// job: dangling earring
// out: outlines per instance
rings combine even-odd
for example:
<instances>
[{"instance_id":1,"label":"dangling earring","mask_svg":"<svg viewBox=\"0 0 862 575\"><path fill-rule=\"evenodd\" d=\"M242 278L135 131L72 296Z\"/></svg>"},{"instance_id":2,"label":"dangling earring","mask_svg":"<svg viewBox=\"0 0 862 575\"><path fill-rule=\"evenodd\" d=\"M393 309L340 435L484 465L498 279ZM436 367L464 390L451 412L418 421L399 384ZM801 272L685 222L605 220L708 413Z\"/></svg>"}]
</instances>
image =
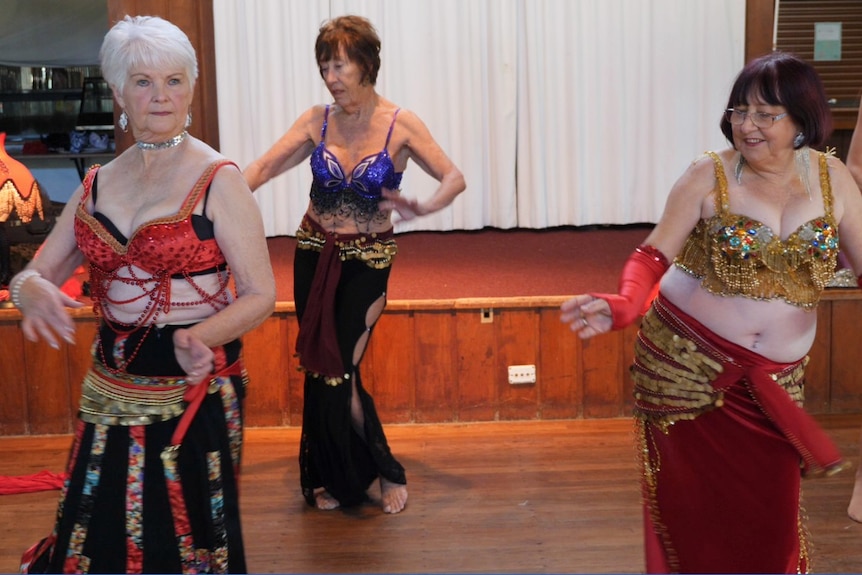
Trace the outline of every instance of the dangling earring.
<instances>
[{"instance_id":1,"label":"dangling earring","mask_svg":"<svg viewBox=\"0 0 862 575\"><path fill-rule=\"evenodd\" d=\"M804 135L800 130L794 138L793 143L793 148L798 149L804 144L805 140L805 136Z\"/></svg>"},{"instance_id":2,"label":"dangling earring","mask_svg":"<svg viewBox=\"0 0 862 575\"><path fill-rule=\"evenodd\" d=\"M190 110L187 114L187 116L185 124L185 129L189 128L192 124L192 114Z\"/></svg>"},{"instance_id":3,"label":"dangling earring","mask_svg":"<svg viewBox=\"0 0 862 575\"><path fill-rule=\"evenodd\" d=\"M809 200L813 199L812 198L810 182L810 148L807 146L803 146L795 149L795 162L797 173L807 193Z\"/></svg>"},{"instance_id":4,"label":"dangling earring","mask_svg":"<svg viewBox=\"0 0 862 575\"><path fill-rule=\"evenodd\" d=\"M128 117L125 110L123 110L120 115L118 120L118 124L120 128L124 133L128 131Z\"/></svg>"},{"instance_id":5,"label":"dangling earring","mask_svg":"<svg viewBox=\"0 0 862 575\"><path fill-rule=\"evenodd\" d=\"M745 159L740 152L738 160L735 166L734 173L737 184L741 184L741 179L743 170L745 163Z\"/></svg>"}]
</instances>

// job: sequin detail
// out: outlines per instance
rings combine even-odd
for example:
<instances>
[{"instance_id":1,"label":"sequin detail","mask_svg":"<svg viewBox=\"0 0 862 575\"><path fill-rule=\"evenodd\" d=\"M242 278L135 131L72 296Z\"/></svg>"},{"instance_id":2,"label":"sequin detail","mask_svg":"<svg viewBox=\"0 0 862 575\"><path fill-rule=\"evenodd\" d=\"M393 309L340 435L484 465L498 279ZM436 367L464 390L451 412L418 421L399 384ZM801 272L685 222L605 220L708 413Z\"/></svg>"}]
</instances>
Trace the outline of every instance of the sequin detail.
<instances>
[{"instance_id":1,"label":"sequin detail","mask_svg":"<svg viewBox=\"0 0 862 575\"><path fill-rule=\"evenodd\" d=\"M700 221L689 236L683 249L674 262L679 269L700 280L703 287L715 295L740 296L762 300L781 299L793 305L806 309L813 309L819 301L821 293L835 274L839 245L839 234L832 212L832 194L825 154L820 154L820 178L825 214L803 224L782 241L770 227L750 218L730 213L725 172L720 159L714 152L707 152L713 161L716 180L715 202L716 216Z\"/></svg>"},{"instance_id":2,"label":"sequin detail","mask_svg":"<svg viewBox=\"0 0 862 575\"><path fill-rule=\"evenodd\" d=\"M181 479L176 459L176 451L163 451L161 455L164 468L165 479L173 513L173 521L178 551L182 568L182 573L208 573L208 563L207 559L208 553L200 554L195 549L186 503L183 495Z\"/></svg>"},{"instance_id":3,"label":"sequin detail","mask_svg":"<svg viewBox=\"0 0 862 575\"><path fill-rule=\"evenodd\" d=\"M352 218L358 223L379 222L388 220L388 213L380 212L379 203L382 198L382 189L398 190L403 174L396 171L388 151L388 147L399 109L395 111L383 149L360 160L349 175L332 152L327 149L325 141L329 118L330 106L327 106L321 131L321 141L313 151L309 159L312 175L312 183L310 195L312 208L316 215L334 215L342 219Z\"/></svg>"},{"instance_id":4,"label":"sequin detail","mask_svg":"<svg viewBox=\"0 0 862 575\"><path fill-rule=\"evenodd\" d=\"M129 449L126 488L126 569L126 573L141 573L143 565L143 492L145 457L145 428L141 426L134 426L129 431Z\"/></svg>"},{"instance_id":5,"label":"sequin detail","mask_svg":"<svg viewBox=\"0 0 862 575\"><path fill-rule=\"evenodd\" d=\"M227 536L224 520L224 493L222 479L220 452L207 452L207 459L210 505L214 545L210 555L210 570L214 573L228 573L228 559Z\"/></svg>"},{"instance_id":6,"label":"sequin detail","mask_svg":"<svg viewBox=\"0 0 862 575\"><path fill-rule=\"evenodd\" d=\"M691 330L657 299L644 317L635 346L635 359L630 371L634 382L635 412L636 417L653 424L666 433L676 421L691 420L706 412L724 406L724 391L711 385L724 370L724 365L738 365L735 360L718 350ZM804 371L809 359L805 358L775 373L770 374L770 378L787 392L797 405L802 405L804 389Z\"/></svg>"},{"instance_id":7,"label":"sequin detail","mask_svg":"<svg viewBox=\"0 0 862 575\"><path fill-rule=\"evenodd\" d=\"M105 314L108 307L101 304L108 299L109 288L114 281L139 287L139 295L127 301L111 301L112 304L129 304L141 299L149 302L135 325L151 324L161 312L167 313L172 306L190 306L208 303L217 311L230 303L227 278L222 282L217 293L207 294L194 280L193 275L199 272L223 270L225 259L215 239L201 240L196 237L192 223L192 212L203 196L217 170L232 163L222 160L209 166L198 180L176 214L147 222L136 229L126 243L122 243L110 233L102 223L85 209L98 170L95 166L84 179L84 192L77 208L74 226L76 239L83 254L90 263L90 279L95 312ZM178 303L170 300L170 286L173 276L185 279L201 296L200 301ZM134 270L140 269L147 273L142 276Z\"/></svg>"},{"instance_id":8,"label":"sequin detail","mask_svg":"<svg viewBox=\"0 0 862 575\"><path fill-rule=\"evenodd\" d=\"M91 559L83 554L83 548L86 540L102 472L102 462L107 440L108 425L95 425L94 429L90 454L82 491L75 524L71 533L64 566L64 573L88 573Z\"/></svg>"},{"instance_id":9,"label":"sequin detail","mask_svg":"<svg viewBox=\"0 0 862 575\"><path fill-rule=\"evenodd\" d=\"M220 451L206 453L213 548L209 549L196 547L193 539L189 517L182 486L182 480L177 463L177 459L180 447L170 446L161 453L168 492L174 517L174 530L183 573L227 573L229 553L226 525L224 523L224 499L223 476ZM231 376L217 376L212 379L207 390L208 394L220 393L225 412L231 456L236 476L239 477L239 461L242 442L242 424L237 395ZM246 371L241 368L242 385L246 385L248 378Z\"/></svg>"},{"instance_id":10,"label":"sequin detail","mask_svg":"<svg viewBox=\"0 0 862 575\"><path fill-rule=\"evenodd\" d=\"M239 397L231 379L227 377L218 377L216 380L223 404L232 462L236 476L240 476L240 466L243 428L242 424L242 417ZM249 379L247 373L243 367L241 378L243 387L247 387Z\"/></svg>"},{"instance_id":11,"label":"sequin detail","mask_svg":"<svg viewBox=\"0 0 862 575\"><path fill-rule=\"evenodd\" d=\"M183 413L184 409L183 395L187 387L185 379L173 377L140 376L109 371L94 354L92 366L85 375L83 383L80 404L80 418L86 422L110 425L144 425L177 417Z\"/></svg>"},{"instance_id":12,"label":"sequin detail","mask_svg":"<svg viewBox=\"0 0 862 575\"><path fill-rule=\"evenodd\" d=\"M381 234L376 233L343 235L327 234L313 228L308 219L304 218L296 234L298 248L322 251L327 241L333 241L338 248L340 261L355 259L365 262L370 268L381 269L391 266L397 251L397 242L389 232Z\"/></svg>"}]
</instances>

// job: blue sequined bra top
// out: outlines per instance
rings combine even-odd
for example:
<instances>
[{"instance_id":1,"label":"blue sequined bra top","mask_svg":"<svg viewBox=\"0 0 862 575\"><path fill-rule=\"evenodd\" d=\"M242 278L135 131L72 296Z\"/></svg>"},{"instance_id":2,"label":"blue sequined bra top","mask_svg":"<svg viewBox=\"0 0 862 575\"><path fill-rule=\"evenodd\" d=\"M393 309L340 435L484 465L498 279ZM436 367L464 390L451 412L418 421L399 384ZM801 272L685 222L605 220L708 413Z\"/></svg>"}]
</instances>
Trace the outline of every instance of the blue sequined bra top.
<instances>
[{"instance_id":1,"label":"blue sequined bra top","mask_svg":"<svg viewBox=\"0 0 862 575\"><path fill-rule=\"evenodd\" d=\"M819 173L825 214L801 225L783 241L770 227L754 219L730 212L725 171L719 156L713 152L707 152L713 161L716 181L715 198L715 216L700 221L689 236L682 250L673 262L677 267L701 281L702 287L716 295L746 297L765 300L780 299L799 307L811 310L818 303L822 291L835 274L839 245L838 229L832 213L832 193L825 153L819 154Z\"/></svg>"},{"instance_id":2,"label":"blue sequined bra top","mask_svg":"<svg viewBox=\"0 0 862 575\"><path fill-rule=\"evenodd\" d=\"M336 214L340 217L352 217L359 221L366 221L389 216L380 212L378 205L382 198L381 192L383 188L394 190L399 188L403 174L396 171L388 150L389 143L398 113L401 109L396 109L382 151L363 158L348 175L334 154L328 150L325 143L330 106L326 106L320 142L310 155L310 164L313 178L310 195L312 207L317 214Z\"/></svg>"}]
</instances>

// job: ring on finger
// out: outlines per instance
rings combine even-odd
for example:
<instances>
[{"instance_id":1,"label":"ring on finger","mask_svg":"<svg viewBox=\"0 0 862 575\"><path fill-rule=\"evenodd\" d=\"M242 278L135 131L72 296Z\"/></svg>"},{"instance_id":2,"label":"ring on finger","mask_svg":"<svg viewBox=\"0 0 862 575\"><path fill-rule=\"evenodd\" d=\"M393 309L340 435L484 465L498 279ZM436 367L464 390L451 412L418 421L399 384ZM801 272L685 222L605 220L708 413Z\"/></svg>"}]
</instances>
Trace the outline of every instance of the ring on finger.
<instances>
[{"instance_id":1,"label":"ring on finger","mask_svg":"<svg viewBox=\"0 0 862 575\"><path fill-rule=\"evenodd\" d=\"M585 327L589 327L589 324L586 318L587 317L581 317L582 326Z\"/></svg>"}]
</instances>

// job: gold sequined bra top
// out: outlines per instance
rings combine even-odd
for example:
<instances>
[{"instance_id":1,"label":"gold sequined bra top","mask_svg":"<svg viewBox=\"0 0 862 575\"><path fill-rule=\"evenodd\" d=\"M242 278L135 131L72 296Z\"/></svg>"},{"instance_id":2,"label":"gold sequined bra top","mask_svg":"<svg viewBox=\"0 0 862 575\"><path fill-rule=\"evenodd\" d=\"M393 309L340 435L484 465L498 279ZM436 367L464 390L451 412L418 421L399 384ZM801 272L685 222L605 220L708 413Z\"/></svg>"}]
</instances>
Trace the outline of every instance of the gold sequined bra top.
<instances>
[{"instance_id":1,"label":"gold sequined bra top","mask_svg":"<svg viewBox=\"0 0 862 575\"><path fill-rule=\"evenodd\" d=\"M716 180L715 215L700 221L689 236L683 249L673 262L677 267L701 281L701 285L712 294L727 296L740 296L765 300L781 299L793 305L808 309L816 307L822 291L835 274L839 245L838 230L832 212L832 194L825 154L819 153L819 171L825 214L803 224L784 240L777 236L769 226L742 215L730 213L727 181L722 161L715 152L707 152L713 161Z\"/></svg>"}]
</instances>

